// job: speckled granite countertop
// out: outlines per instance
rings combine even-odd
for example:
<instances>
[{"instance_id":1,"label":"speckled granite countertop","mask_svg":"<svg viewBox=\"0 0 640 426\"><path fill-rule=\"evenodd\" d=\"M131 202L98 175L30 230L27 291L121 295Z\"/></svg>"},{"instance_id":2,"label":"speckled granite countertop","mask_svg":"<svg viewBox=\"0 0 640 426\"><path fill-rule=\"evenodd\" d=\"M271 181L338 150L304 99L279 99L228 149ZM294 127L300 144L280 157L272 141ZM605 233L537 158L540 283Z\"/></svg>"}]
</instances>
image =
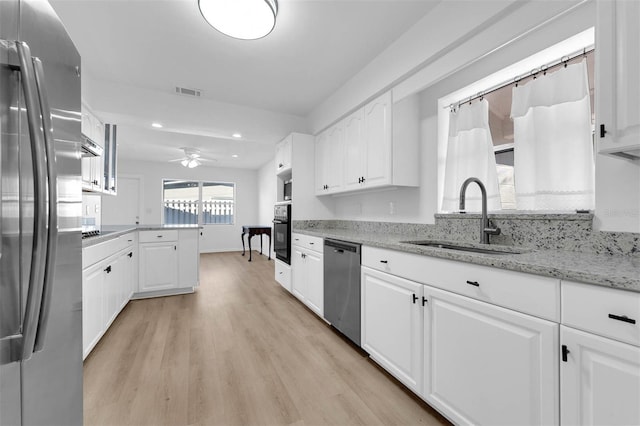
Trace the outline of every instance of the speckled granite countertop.
<instances>
[{"instance_id":1,"label":"speckled granite countertop","mask_svg":"<svg viewBox=\"0 0 640 426\"><path fill-rule=\"evenodd\" d=\"M640 292L640 255L635 254L628 256L590 253L565 250L539 249L526 248L526 252L519 254L483 254L407 244L402 241L414 241L426 238L418 238L414 235L370 232L348 229L316 229L294 228L293 232L320 237L332 238L359 243L369 246L389 249L466 262L522 272ZM514 247L493 245L489 247L502 248L507 252ZM464 242L464 245L485 247L483 245Z\"/></svg>"},{"instance_id":2,"label":"speckled granite countertop","mask_svg":"<svg viewBox=\"0 0 640 426\"><path fill-rule=\"evenodd\" d=\"M136 231L159 230L169 230L192 229L199 229L203 227L197 225L105 225L100 228L100 234L96 236L90 237L82 240L82 247L84 248L113 239L125 234Z\"/></svg>"}]
</instances>

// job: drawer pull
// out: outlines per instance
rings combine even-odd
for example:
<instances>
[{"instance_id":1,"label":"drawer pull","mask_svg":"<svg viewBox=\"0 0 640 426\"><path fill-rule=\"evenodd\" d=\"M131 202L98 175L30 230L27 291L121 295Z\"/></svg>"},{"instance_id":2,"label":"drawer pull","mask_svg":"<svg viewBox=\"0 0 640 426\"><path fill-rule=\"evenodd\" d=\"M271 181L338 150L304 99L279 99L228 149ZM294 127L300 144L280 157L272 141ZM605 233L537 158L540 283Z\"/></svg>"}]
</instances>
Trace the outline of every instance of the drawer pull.
<instances>
[{"instance_id":1,"label":"drawer pull","mask_svg":"<svg viewBox=\"0 0 640 426\"><path fill-rule=\"evenodd\" d=\"M466 283L470 285L472 285L478 287L481 285L476 281L471 281L467 280Z\"/></svg>"},{"instance_id":2,"label":"drawer pull","mask_svg":"<svg viewBox=\"0 0 640 426\"><path fill-rule=\"evenodd\" d=\"M609 314L608 317L612 319L620 321L625 322L632 324L636 324L636 320L634 319L629 318L626 316L620 316L612 314Z\"/></svg>"},{"instance_id":3,"label":"drawer pull","mask_svg":"<svg viewBox=\"0 0 640 426\"><path fill-rule=\"evenodd\" d=\"M563 362L567 362L568 358L569 357L567 357L570 352L566 345L562 345L562 360Z\"/></svg>"},{"instance_id":4,"label":"drawer pull","mask_svg":"<svg viewBox=\"0 0 640 426\"><path fill-rule=\"evenodd\" d=\"M386 264L389 262L386 260L380 260L380 263Z\"/></svg>"},{"instance_id":5,"label":"drawer pull","mask_svg":"<svg viewBox=\"0 0 640 426\"><path fill-rule=\"evenodd\" d=\"M157 235L157 238L161 238L164 236L160 235Z\"/></svg>"}]
</instances>

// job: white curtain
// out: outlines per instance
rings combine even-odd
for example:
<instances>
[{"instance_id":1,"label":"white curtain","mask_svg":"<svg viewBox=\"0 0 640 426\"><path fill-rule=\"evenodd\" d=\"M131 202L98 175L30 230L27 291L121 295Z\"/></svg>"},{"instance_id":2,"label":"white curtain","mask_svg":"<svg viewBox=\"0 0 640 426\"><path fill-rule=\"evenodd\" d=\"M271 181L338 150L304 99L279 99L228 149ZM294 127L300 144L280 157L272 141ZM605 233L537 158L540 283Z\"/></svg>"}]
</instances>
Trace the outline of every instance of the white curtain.
<instances>
[{"instance_id":1,"label":"white curtain","mask_svg":"<svg viewBox=\"0 0 640 426\"><path fill-rule=\"evenodd\" d=\"M471 105L462 105L457 112L453 110L450 114L449 134L446 159L442 210L446 212L459 211L459 196L462 183L469 177L476 177L482 181L487 191L488 209L493 211L501 209L495 158L491 134L488 122L488 103L485 99ZM477 184L473 183L466 190L466 211L481 211L481 193Z\"/></svg>"},{"instance_id":2,"label":"white curtain","mask_svg":"<svg viewBox=\"0 0 640 426\"><path fill-rule=\"evenodd\" d=\"M513 88L512 108L511 115L514 121L514 158L516 201L519 210L570 210L594 208L594 163L592 143L590 99L586 61L563 68L551 74L537 78L524 85Z\"/></svg>"}]
</instances>

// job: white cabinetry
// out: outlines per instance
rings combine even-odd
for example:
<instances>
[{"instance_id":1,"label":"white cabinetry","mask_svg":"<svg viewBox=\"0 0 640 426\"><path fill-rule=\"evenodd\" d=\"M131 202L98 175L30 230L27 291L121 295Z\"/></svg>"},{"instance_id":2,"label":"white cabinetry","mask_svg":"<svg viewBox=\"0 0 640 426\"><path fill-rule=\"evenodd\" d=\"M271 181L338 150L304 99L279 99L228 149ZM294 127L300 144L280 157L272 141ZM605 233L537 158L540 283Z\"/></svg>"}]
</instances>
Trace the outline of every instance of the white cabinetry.
<instances>
[{"instance_id":1,"label":"white cabinetry","mask_svg":"<svg viewBox=\"0 0 640 426\"><path fill-rule=\"evenodd\" d=\"M176 289L182 289L192 291L199 283L198 229L190 230L158 230L140 231L139 237L140 241L139 250L140 254L139 277L139 283L137 297L144 297L165 294Z\"/></svg>"},{"instance_id":2,"label":"white cabinetry","mask_svg":"<svg viewBox=\"0 0 640 426\"><path fill-rule=\"evenodd\" d=\"M408 387L417 393L421 393L422 375L422 299L423 285L371 269L363 266L361 277L361 340L363 349L369 352L373 359Z\"/></svg>"},{"instance_id":3,"label":"white cabinetry","mask_svg":"<svg viewBox=\"0 0 640 426\"><path fill-rule=\"evenodd\" d=\"M104 264L98 264L83 270L83 292L82 296L83 318L83 359L87 356L99 340L103 333L105 322L103 318L103 294L104 290L105 268Z\"/></svg>"},{"instance_id":4,"label":"white cabinetry","mask_svg":"<svg viewBox=\"0 0 640 426\"><path fill-rule=\"evenodd\" d=\"M364 106L364 153L363 157L365 160L363 166L362 184L366 187L371 187L387 185L392 183L392 147L393 143L392 126L392 104L391 93L390 91Z\"/></svg>"},{"instance_id":5,"label":"white cabinetry","mask_svg":"<svg viewBox=\"0 0 640 426\"><path fill-rule=\"evenodd\" d=\"M559 423L559 295L559 280L400 252L364 246L362 250L362 343L373 359L456 424L538 424L553 425ZM539 307L541 299L546 306Z\"/></svg>"},{"instance_id":6,"label":"white cabinetry","mask_svg":"<svg viewBox=\"0 0 640 426\"><path fill-rule=\"evenodd\" d=\"M140 233L140 264L139 287L139 292L147 292L172 289L177 287L178 283L178 231L144 231Z\"/></svg>"},{"instance_id":7,"label":"white cabinetry","mask_svg":"<svg viewBox=\"0 0 640 426\"><path fill-rule=\"evenodd\" d=\"M563 425L640 425L640 323L640 294L620 290L568 282L562 282L562 314L561 339L562 351L561 374L561 409Z\"/></svg>"},{"instance_id":8,"label":"white cabinetry","mask_svg":"<svg viewBox=\"0 0 640 426\"><path fill-rule=\"evenodd\" d=\"M391 186L418 186L419 182L418 166L419 162L419 107L417 95L408 97L397 103L393 103L391 90L378 97L317 136L316 143L316 195L325 195L350 191Z\"/></svg>"},{"instance_id":9,"label":"white cabinetry","mask_svg":"<svg viewBox=\"0 0 640 426\"><path fill-rule=\"evenodd\" d=\"M322 248L322 239L320 238L296 234L292 234L293 240L291 266L292 293L318 315L323 318L324 296L324 269Z\"/></svg>"},{"instance_id":10,"label":"white cabinetry","mask_svg":"<svg viewBox=\"0 0 640 426\"><path fill-rule=\"evenodd\" d=\"M596 45L596 134L599 138L598 147L600 153L629 158L640 159L640 85L640 25L640 2L631 0L603 0L597 2ZM601 133L602 125L607 133Z\"/></svg>"},{"instance_id":11,"label":"white cabinetry","mask_svg":"<svg viewBox=\"0 0 640 426\"><path fill-rule=\"evenodd\" d=\"M640 348L638 347L563 326L561 326L561 342L569 351L566 356L566 362L562 362L561 377L562 392L561 397L562 425L640 425Z\"/></svg>"},{"instance_id":12,"label":"white cabinetry","mask_svg":"<svg viewBox=\"0 0 640 426\"><path fill-rule=\"evenodd\" d=\"M136 238L134 232L105 242L83 249L83 357L85 358L95 346L111 324L127 303L133 290L134 276L138 274L132 270L136 249L135 244Z\"/></svg>"},{"instance_id":13,"label":"white cabinetry","mask_svg":"<svg viewBox=\"0 0 640 426\"><path fill-rule=\"evenodd\" d=\"M342 191L343 185L344 146L344 126L342 121L319 135L316 140L316 186L316 195L326 195Z\"/></svg>"},{"instance_id":14,"label":"white cabinetry","mask_svg":"<svg viewBox=\"0 0 640 426\"><path fill-rule=\"evenodd\" d=\"M84 191L100 192L104 185L104 160L103 156L82 157L81 164L82 188ZM100 147L104 149L105 141L104 124L95 116L86 104L82 101L82 112L81 131L84 136Z\"/></svg>"},{"instance_id":15,"label":"white cabinetry","mask_svg":"<svg viewBox=\"0 0 640 426\"><path fill-rule=\"evenodd\" d=\"M283 286L287 291L292 292L291 273L291 266L283 262L276 258L275 263L275 280Z\"/></svg>"},{"instance_id":16,"label":"white cabinetry","mask_svg":"<svg viewBox=\"0 0 640 426\"><path fill-rule=\"evenodd\" d=\"M292 166L292 135L289 136L276 145L276 152L275 156L276 172L278 174L291 170Z\"/></svg>"},{"instance_id":17,"label":"white cabinetry","mask_svg":"<svg viewBox=\"0 0 640 426\"><path fill-rule=\"evenodd\" d=\"M342 121L345 136L344 143L344 189L347 190L357 189L361 187L365 164L365 154L364 121L364 109L360 109Z\"/></svg>"},{"instance_id":18,"label":"white cabinetry","mask_svg":"<svg viewBox=\"0 0 640 426\"><path fill-rule=\"evenodd\" d=\"M558 324L430 287L425 285L424 342L424 398L456 424L480 424L491 425L538 424L549 425L558 424Z\"/></svg>"}]
</instances>

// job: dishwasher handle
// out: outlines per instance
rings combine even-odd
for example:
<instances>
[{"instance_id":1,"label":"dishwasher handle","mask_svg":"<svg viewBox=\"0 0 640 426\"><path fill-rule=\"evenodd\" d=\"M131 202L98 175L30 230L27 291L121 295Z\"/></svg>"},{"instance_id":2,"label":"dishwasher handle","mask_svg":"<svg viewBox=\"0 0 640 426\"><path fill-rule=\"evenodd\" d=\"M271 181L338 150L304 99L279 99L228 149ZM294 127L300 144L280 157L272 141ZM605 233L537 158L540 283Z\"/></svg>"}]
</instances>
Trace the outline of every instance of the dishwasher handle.
<instances>
[{"instance_id":1,"label":"dishwasher handle","mask_svg":"<svg viewBox=\"0 0 640 426\"><path fill-rule=\"evenodd\" d=\"M327 247L331 247L337 250L337 252L342 252L346 251L354 253L359 253L360 249L360 244L355 244L342 241L329 239L325 239L324 244Z\"/></svg>"}]
</instances>

